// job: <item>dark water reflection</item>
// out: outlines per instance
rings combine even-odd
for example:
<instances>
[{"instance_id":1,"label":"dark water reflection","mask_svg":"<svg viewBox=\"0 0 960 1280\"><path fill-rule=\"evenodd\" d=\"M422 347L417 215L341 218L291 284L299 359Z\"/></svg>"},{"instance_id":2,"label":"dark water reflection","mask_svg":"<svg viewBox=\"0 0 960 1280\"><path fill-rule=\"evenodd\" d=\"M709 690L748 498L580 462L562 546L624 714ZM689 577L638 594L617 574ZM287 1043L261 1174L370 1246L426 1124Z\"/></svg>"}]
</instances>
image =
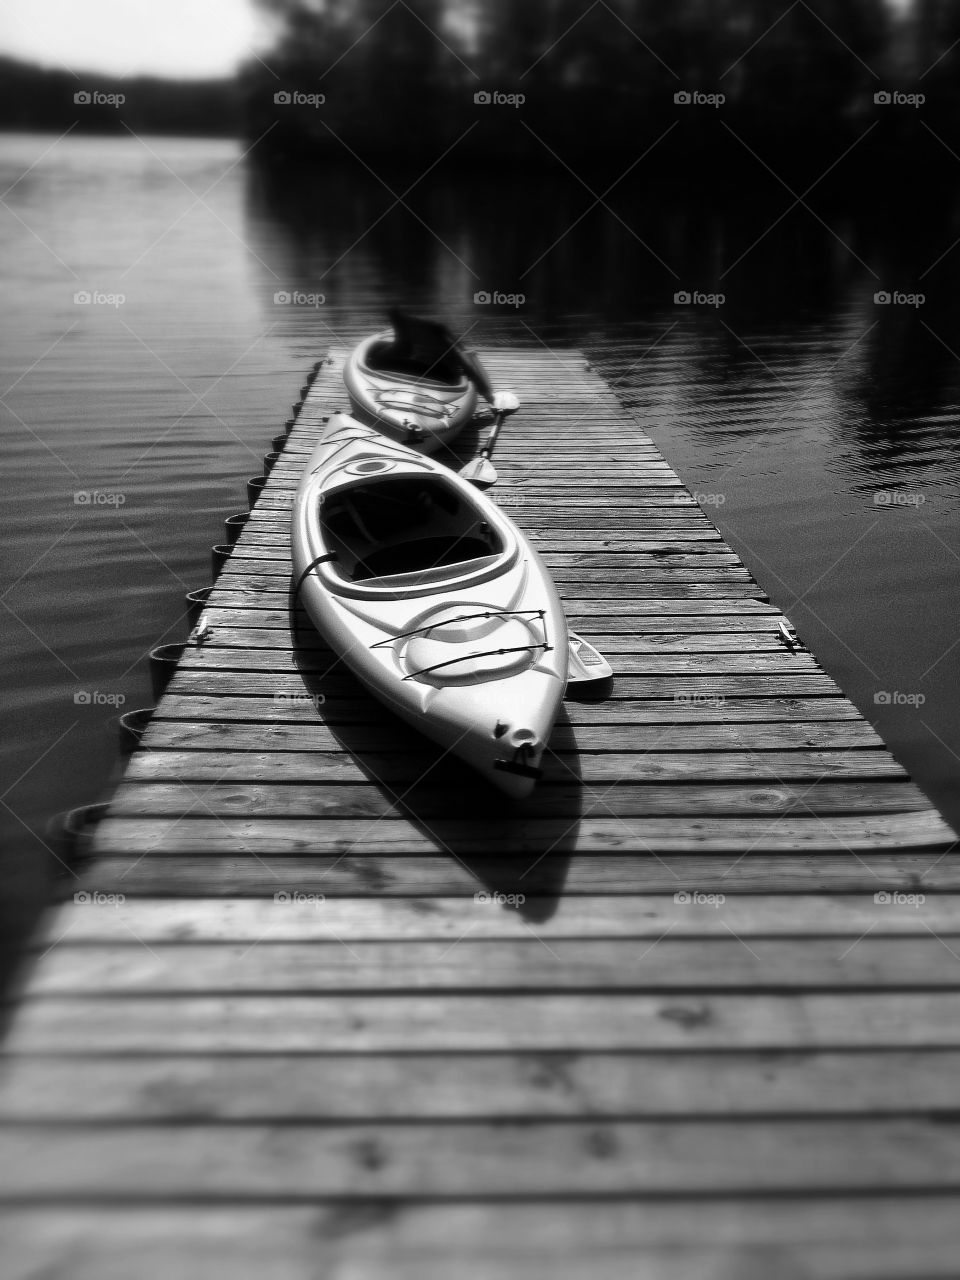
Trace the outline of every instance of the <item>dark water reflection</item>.
<instances>
[{"instance_id":1,"label":"dark water reflection","mask_svg":"<svg viewBox=\"0 0 960 1280\"><path fill-rule=\"evenodd\" d=\"M960 712L956 626L960 548L957 441L960 393L960 204L942 196L932 208L800 205L776 182L745 197L645 187L636 172L599 200L570 174L457 177L428 174L411 189L352 168L258 172L225 142L100 139L53 139L9 135L0 141L0 175L10 211L0 209L6 304L2 316L3 436L8 467L3 546L8 582L4 620L11 713L4 739L6 877L15 899L42 893L46 855L28 830L41 830L49 813L102 796L117 769L108 703L75 703L78 690L125 698L127 708L150 702L145 651L184 634L182 593L209 581L208 554L280 424L308 365L325 347L354 343L394 300L440 316L479 345L582 346L613 382L825 665L882 731L911 772L959 820ZM73 304L81 289L125 293L122 306ZM723 306L673 304L680 290L725 295ZM82 490L123 494L123 505L73 503ZM473 303L479 291L525 295L521 306ZM880 290L925 296L922 305L874 304ZM322 306L277 304L276 293L324 294Z\"/></svg>"}]
</instances>

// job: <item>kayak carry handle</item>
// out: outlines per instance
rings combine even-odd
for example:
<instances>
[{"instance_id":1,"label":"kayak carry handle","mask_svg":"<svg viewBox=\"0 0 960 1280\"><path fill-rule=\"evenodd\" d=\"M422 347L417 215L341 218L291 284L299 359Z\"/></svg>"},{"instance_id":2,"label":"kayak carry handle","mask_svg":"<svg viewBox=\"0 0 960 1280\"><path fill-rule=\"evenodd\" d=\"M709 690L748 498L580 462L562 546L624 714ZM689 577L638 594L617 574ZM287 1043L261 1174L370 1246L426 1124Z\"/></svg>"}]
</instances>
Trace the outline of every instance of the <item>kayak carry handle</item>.
<instances>
[{"instance_id":1,"label":"kayak carry handle","mask_svg":"<svg viewBox=\"0 0 960 1280\"><path fill-rule=\"evenodd\" d=\"M434 622L407 632L401 633L376 642L369 647L374 648L393 643L410 636L425 634L432 630L453 625L478 618L487 619L495 617L517 617L527 615L531 615L543 620L545 616L545 609L528 609L526 610L491 610L461 615L451 618L441 618Z\"/></svg>"},{"instance_id":2,"label":"kayak carry handle","mask_svg":"<svg viewBox=\"0 0 960 1280\"><path fill-rule=\"evenodd\" d=\"M440 669L479 658L504 655L517 652L527 652L538 649L545 653L551 651L554 646L544 643L537 643L528 645L515 646L470 653L439 662L410 673L402 677L403 681L416 678Z\"/></svg>"},{"instance_id":3,"label":"kayak carry handle","mask_svg":"<svg viewBox=\"0 0 960 1280\"><path fill-rule=\"evenodd\" d=\"M543 770L527 763L527 756L531 748L526 743L517 748L511 760L498 759L494 760L494 769L500 771L537 780L543 777ZM523 757L519 761L517 757Z\"/></svg>"}]
</instances>

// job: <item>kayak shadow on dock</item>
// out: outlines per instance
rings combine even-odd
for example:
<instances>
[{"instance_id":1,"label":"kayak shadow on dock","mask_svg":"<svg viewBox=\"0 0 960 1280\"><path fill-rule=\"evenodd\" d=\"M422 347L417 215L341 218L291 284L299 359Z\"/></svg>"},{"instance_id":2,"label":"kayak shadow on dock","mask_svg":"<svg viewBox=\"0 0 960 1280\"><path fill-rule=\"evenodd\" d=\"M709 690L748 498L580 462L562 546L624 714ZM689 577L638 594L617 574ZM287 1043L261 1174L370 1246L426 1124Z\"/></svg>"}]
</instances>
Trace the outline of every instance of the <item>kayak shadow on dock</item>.
<instances>
[{"instance_id":1,"label":"kayak shadow on dock","mask_svg":"<svg viewBox=\"0 0 960 1280\"><path fill-rule=\"evenodd\" d=\"M304 613L290 614L295 664L303 681L305 697L314 703L317 722L350 759L348 767L333 769L325 779L319 764L317 782L332 787L361 781L365 787L343 785L344 805L335 807L338 818L370 820L370 850L350 850L351 855L389 861L392 886L402 885L405 856L423 853L423 841L415 838L408 849L393 844L389 825L378 830L379 819L406 819L429 844L428 856L448 857L476 882L477 891L524 900L507 904L532 921L552 915L567 878L571 853L577 848L582 802L579 759L572 725L562 705L544 761L544 777L527 800L513 801L456 758L419 733L371 696L324 644ZM444 872L438 892L451 878ZM321 812L332 812L326 797ZM417 892L424 892L423 881L417 880Z\"/></svg>"}]
</instances>

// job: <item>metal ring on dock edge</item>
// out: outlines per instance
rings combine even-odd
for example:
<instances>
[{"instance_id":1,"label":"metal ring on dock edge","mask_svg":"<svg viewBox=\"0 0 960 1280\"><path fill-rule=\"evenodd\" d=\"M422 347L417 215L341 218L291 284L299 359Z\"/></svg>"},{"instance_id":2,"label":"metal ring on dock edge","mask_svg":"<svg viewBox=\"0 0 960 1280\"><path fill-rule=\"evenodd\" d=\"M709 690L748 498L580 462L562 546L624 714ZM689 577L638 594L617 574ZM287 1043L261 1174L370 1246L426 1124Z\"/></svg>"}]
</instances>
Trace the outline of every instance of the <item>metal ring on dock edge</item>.
<instances>
[{"instance_id":1,"label":"metal ring on dock edge","mask_svg":"<svg viewBox=\"0 0 960 1280\"><path fill-rule=\"evenodd\" d=\"M118 730L121 751L124 755L129 754L136 750L155 710L153 706L128 711L119 716L116 721Z\"/></svg>"},{"instance_id":2,"label":"metal ring on dock edge","mask_svg":"<svg viewBox=\"0 0 960 1280\"><path fill-rule=\"evenodd\" d=\"M213 587L203 587L186 593L185 597L188 619L192 626L196 621L198 616L209 600Z\"/></svg>"},{"instance_id":3,"label":"metal ring on dock edge","mask_svg":"<svg viewBox=\"0 0 960 1280\"><path fill-rule=\"evenodd\" d=\"M106 801L82 806L56 814L50 818L46 826L46 833L49 845L62 862L67 864L74 863L83 855L96 827L108 808Z\"/></svg>"},{"instance_id":4,"label":"metal ring on dock edge","mask_svg":"<svg viewBox=\"0 0 960 1280\"><path fill-rule=\"evenodd\" d=\"M160 645L151 651L149 657L151 684L154 698L159 700L173 675L186 648L186 643Z\"/></svg>"},{"instance_id":5,"label":"metal ring on dock edge","mask_svg":"<svg viewBox=\"0 0 960 1280\"><path fill-rule=\"evenodd\" d=\"M231 546L236 542L249 518L249 512L240 512L227 517L224 522L227 541Z\"/></svg>"},{"instance_id":6,"label":"metal ring on dock edge","mask_svg":"<svg viewBox=\"0 0 960 1280\"><path fill-rule=\"evenodd\" d=\"M230 557L232 550L232 544L216 544L211 549L211 568L213 580L216 581L226 561Z\"/></svg>"}]
</instances>

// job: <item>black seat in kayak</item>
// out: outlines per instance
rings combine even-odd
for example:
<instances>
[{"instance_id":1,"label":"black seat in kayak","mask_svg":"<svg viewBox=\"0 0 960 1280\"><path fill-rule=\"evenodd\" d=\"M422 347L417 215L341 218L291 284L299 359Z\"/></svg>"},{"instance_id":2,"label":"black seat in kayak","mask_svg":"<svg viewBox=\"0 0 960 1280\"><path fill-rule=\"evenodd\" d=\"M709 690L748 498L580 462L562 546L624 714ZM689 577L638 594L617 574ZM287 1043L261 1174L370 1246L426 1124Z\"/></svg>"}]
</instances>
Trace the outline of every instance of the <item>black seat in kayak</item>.
<instances>
[{"instance_id":1,"label":"black seat in kayak","mask_svg":"<svg viewBox=\"0 0 960 1280\"><path fill-rule=\"evenodd\" d=\"M491 549L489 543L478 538L466 537L429 537L378 549L370 553L356 564L353 575L355 581L404 573L416 572L441 566L458 564L490 555Z\"/></svg>"},{"instance_id":2,"label":"black seat in kayak","mask_svg":"<svg viewBox=\"0 0 960 1280\"><path fill-rule=\"evenodd\" d=\"M504 549L501 537L450 483L442 479L397 476L351 486L334 495L322 506L320 516L325 545L337 552L337 572L353 581L402 573L415 572L498 554Z\"/></svg>"}]
</instances>

